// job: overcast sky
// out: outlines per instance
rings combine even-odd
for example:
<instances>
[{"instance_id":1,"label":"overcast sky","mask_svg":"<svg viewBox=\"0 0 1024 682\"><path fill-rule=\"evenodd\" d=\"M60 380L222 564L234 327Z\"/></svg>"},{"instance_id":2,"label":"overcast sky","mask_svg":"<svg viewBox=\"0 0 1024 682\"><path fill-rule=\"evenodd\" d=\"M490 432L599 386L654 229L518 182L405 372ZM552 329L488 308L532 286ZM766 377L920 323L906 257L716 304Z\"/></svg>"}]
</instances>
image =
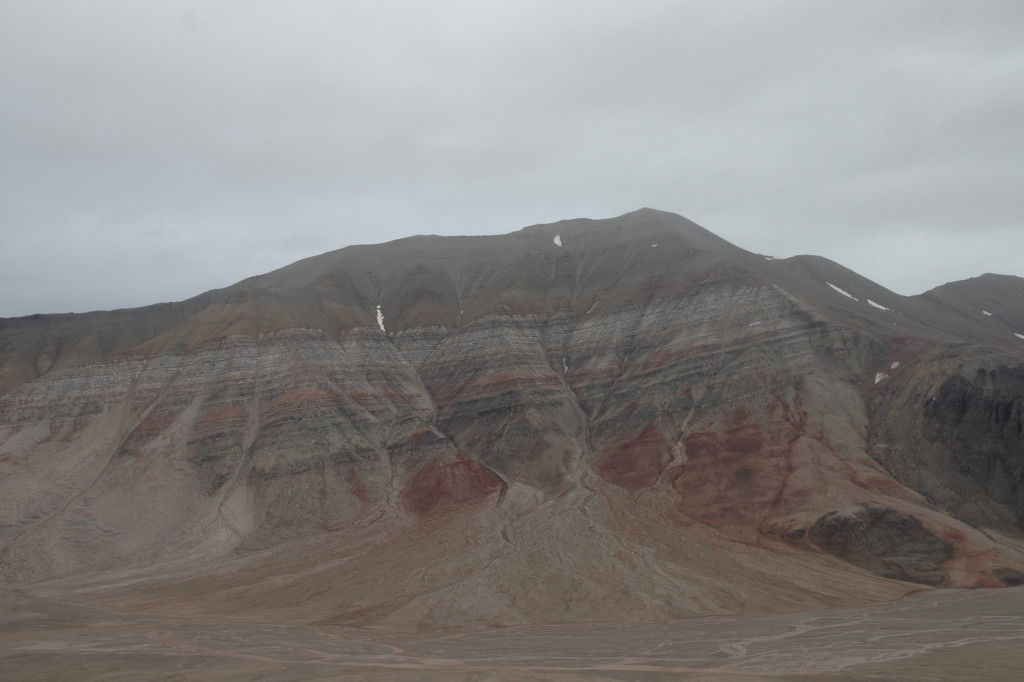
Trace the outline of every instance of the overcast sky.
<instances>
[{"instance_id":1,"label":"overcast sky","mask_svg":"<svg viewBox=\"0 0 1024 682\"><path fill-rule=\"evenodd\" d=\"M127 307L181 299L348 244L375 243L415 234L497 234L560 218L609 218L644 206L680 213L745 249L781 257L807 252L827 256L904 295L987 272L1024 275L1024 3L1019 0L773 0L769 1L547 0L268 1L0 0L0 316Z\"/></svg>"}]
</instances>

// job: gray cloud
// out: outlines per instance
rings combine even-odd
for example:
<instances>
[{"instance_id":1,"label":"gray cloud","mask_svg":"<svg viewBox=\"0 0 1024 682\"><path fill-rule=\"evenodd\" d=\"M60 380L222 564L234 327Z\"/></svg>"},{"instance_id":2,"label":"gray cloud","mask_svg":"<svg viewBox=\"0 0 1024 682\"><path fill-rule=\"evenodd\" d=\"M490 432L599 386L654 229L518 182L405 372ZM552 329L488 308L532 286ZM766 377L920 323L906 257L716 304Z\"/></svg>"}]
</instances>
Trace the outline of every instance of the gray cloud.
<instances>
[{"instance_id":1,"label":"gray cloud","mask_svg":"<svg viewBox=\"0 0 1024 682\"><path fill-rule=\"evenodd\" d=\"M1022 275L1019 254L1024 252L1024 193L1019 189L1024 163L1024 6L1015 1L668 1L366 2L166 2L11 0L0 9L0 316L130 306L183 298L334 248L419 234L499 233L566 217L610 217L645 205L681 213L742 247L778 256L818 252L904 294L990 271Z\"/></svg>"}]
</instances>

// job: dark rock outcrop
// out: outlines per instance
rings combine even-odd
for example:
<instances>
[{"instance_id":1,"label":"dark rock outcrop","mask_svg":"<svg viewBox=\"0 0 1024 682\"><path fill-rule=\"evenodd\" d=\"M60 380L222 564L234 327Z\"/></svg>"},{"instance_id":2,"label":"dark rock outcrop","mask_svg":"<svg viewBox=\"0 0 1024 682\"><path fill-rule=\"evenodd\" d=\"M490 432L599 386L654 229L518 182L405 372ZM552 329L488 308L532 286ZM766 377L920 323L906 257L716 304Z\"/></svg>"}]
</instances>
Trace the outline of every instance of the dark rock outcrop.
<instances>
[{"instance_id":1,"label":"dark rock outcrop","mask_svg":"<svg viewBox=\"0 0 1024 682\"><path fill-rule=\"evenodd\" d=\"M938 586L946 581L939 569L954 556L954 548L926 530L918 519L904 512L891 508L872 506L854 510L848 513L832 512L821 517L808 530L807 536L811 543L828 553L885 577Z\"/></svg>"}]
</instances>

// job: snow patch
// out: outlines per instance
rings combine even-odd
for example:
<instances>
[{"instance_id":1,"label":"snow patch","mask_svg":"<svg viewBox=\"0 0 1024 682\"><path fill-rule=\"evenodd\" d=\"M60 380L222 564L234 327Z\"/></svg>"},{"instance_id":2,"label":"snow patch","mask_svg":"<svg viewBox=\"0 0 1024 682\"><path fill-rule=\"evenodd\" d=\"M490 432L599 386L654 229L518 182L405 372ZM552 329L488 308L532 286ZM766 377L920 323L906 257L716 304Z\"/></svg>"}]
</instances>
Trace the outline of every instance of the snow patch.
<instances>
[{"instance_id":1,"label":"snow patch","mask_svg":"<svg viewBox=\"0 0 1024 682\"><path fill-rule=\"evenodd\" d=\"M658 245L658 243L654 243L653 245L652 243L652 248L657 247Z\"/></svg>"},{"instance_id":2,"label":"snow patch","mask_svg":"<svg viewBox=\"0 0 1024 682\"><path fill-rule=\"evenodd\" d=\"M898 361L893 361L890 366L890 370L894 370L898 368L899 367L901 363Z\"/></svg>"},{"instance_id":3,"label":"snow patch","mask_svg":"<svg viewBox=\"0 0 1024 682\"><path fill-rule=\"evenodd\" d=\"M557 247L562 247L562 242L560 236L561 235L555 234L557 235L553 238L553 242Z\"/></svg>"},{"instance_id":4,"label":"snow patch","mask_svg":"<svg viewBox=\"0 0 1024 682\"><path fill-rule=\"evenodd\" d=\"M888 373L882 372L878 372L877 374L876 372L874 383L876 384L889 377Z\"/></svg>"},{"instance_id":5,"label":"snow patch","mask_svg":"<svg viewBox=\"0 0 1024 682\"><path fill-rule=\"evenodd\" d=\"M379 327L381 331L386 333L383 314L379 303L376 307L376 312L377 322Z\"/></svg>"},{"instance_id":6,"label":"snow patch","mask_svg":"<svg viewBox=\"0 0 1024 682\"><path fill-rule=\"evenodd\" d=\"M989 316L993 316L991 315L993 314L988 311L984 310L981 311L984 315Z\"/></svg>"},{"instance_id":7,"label":"snow patch","mask_svg":"<svg viewBox=\"0 0 1024 682\"><path fill-rule=\"evenodd\" d=\"M1019 333L1015 333L1014 335L1019 338L1022 339L1024 339L1024 335L1023 335Z\"/></svg>"},{"instance_id":8,"label":"snow patch","mask_svg":"<svg viewBox=\"0 0 1024 682\"><path fill-rule=\"evenodd\" d=\"M892 310L888 308L871 300L872 299L867 299L868 304L872 306L873 307L886 311L890 311Z\"/></svg>"},{"instance_id":9,"label":"snow patch","mask_svg":"<svg viewBox=\"0 0 1024 682\"><path fill-rule=\"evenodd\" d=\"M837 292L855 301L859 301L860 300L850 294L844 290L828 282L826 282L827 285Z\"/></svg>"}]
</instances>

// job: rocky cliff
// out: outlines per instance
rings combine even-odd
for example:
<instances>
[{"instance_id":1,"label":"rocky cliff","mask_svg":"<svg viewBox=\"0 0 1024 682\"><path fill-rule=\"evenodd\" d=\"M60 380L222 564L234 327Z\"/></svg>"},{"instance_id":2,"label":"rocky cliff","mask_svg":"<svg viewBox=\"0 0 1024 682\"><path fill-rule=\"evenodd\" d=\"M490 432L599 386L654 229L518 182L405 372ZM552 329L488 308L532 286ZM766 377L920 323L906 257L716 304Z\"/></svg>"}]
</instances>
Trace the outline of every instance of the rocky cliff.
<instances>
[{"instance_id":1,"label":"rocky cliff","mask_svg":"<svg viewBox=\"0 0 1024 682\"><path fill-rule=\"evenodd\" d=\"M926 586L996 586L1024 582L1024 435L1024 279L990 275L903 298L825 259L803 256L779 261L741 250L679 216L646 209L607 221L572 220L496 237L423 237L337 250L187 301L133 310L0 320L0 579L21 589L124 606L308 622L425 625L668 618L758 610L787 610L895 597Z\"/></svg>"}]
</instances>

